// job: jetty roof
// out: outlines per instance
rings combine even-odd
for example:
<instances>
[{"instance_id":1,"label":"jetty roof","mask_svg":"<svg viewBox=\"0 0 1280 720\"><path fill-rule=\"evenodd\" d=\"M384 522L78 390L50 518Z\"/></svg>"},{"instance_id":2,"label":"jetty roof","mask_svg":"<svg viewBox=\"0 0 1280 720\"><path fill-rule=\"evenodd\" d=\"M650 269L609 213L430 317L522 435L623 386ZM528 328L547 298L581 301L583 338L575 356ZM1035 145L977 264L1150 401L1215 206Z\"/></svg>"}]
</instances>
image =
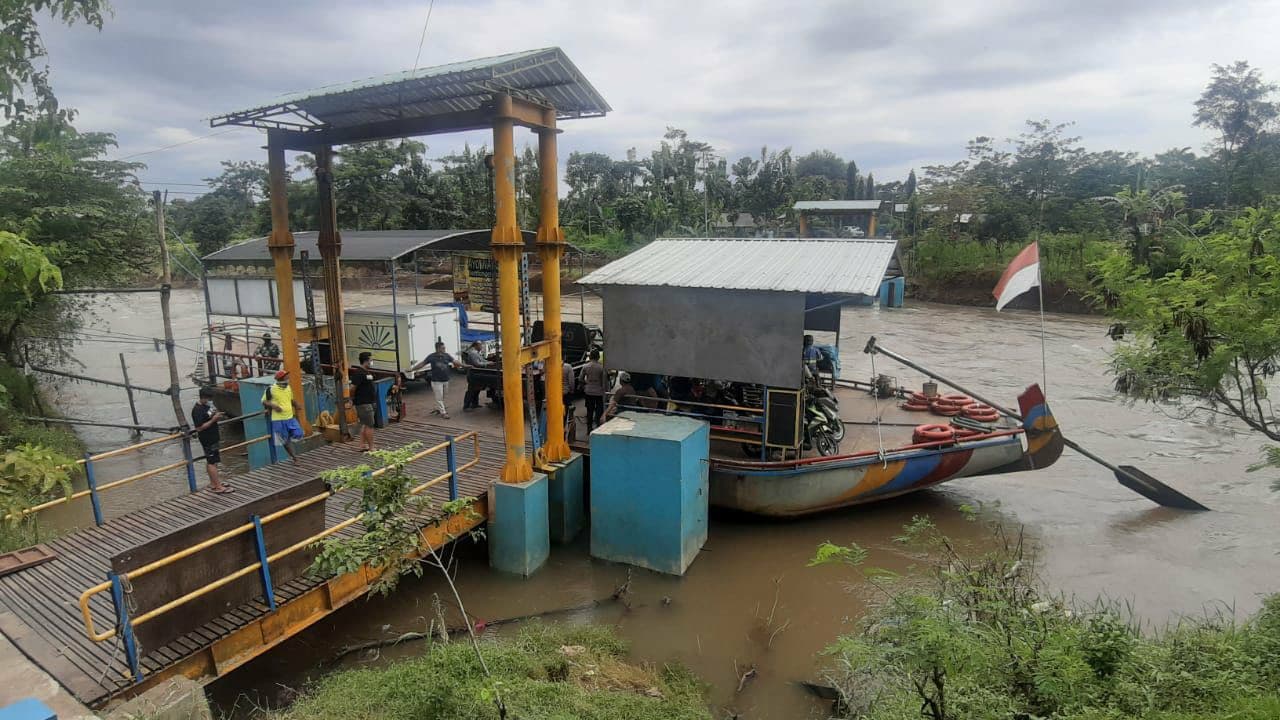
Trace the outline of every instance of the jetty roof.
<instances>
[{"instance_id":1,"label":"jetty roof","mask_svg":"<svg viewBox=\"0 0 1280 720\"><path fill-rule=\"evenodd\" d=\"M278 131L286 146L294 149L398 137L493 127L492 98L504 94L535 107L554 108L557 119L601 116L612 109L559 47L550 47L412 70L280 96L270 102L211 118L211 126L235 125Z\"/></svg>"},{"instance_id":2,"label":"jetty roof","mask_svg":"<svg viewBox=\"0 0 1280 720\"><path fill-rule=\"evenodd\" d=\"M897 243L890 239L825 239L803 238L741 239L659 239L587 275L580 283L592 286L647 286L876 296L895 256Z\"/></svg>"},{"instance_id":3,"label":"jetty roof","mask_svg":"<svg viewBox=\"0 0 1280 720\"><path fill-rule=\"evenodd\" d=\"M840 212L866 212L879 210L882 204L881 200L809 200L805 201L797 201L793 206L796 211Z\"/></svg>"},{"instance_id":4,"label":"jetty roof","mask_svg":"<svg viewBox=\"0 0 1280 720\"><path fill-rule=\"evenodd\" d=\"M490 249L491 233L490 229L462 230L445 230L341 231L341 258L344 263L383 263L399 259L419 251L434 252L467 252L486 251ZM224 248L202 258L205 263L221 265L254 264L270 264L272 260L266 237L258 237ZM314 231L294 233L294 258L299 259L301 251L309 251L309 261L319 263L321 259L317 243L318 233ZM536 233L529 231L522 231L527 251L532 253L535 249Z\"/></svg>"}]
</instances>

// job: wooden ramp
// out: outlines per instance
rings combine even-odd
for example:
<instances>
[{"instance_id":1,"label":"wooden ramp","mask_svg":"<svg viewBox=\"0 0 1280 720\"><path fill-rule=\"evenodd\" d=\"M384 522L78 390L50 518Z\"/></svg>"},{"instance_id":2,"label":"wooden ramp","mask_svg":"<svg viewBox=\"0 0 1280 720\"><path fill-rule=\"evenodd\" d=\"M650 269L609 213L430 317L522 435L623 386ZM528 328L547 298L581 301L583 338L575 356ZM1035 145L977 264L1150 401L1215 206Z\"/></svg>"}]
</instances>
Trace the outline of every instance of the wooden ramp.
<instances>
[{"instance_id":1,"label":"wooden ramp","mask_svg":"<svg viewBox=\"0 0 1280 720\"><path fill-rule=\"evenodd\" d=\"M78 602L82 592L107 580L112 556L189 525L315 478L324 470L363 462L354 443L324 446L300 455L296 466L286 461L230 478L237 492L223 495L205 489L116 518L99 527L90 527L46 543L55 559L0 577L0 629L21 651L88 706L100 706L115 696L134 694L178 673L205 682L241 665L368 591L368 579L360 572L327 580L305 576L274 588L278 608L273 613L261 599L245 604L161 647L145 651L141 659L144 682L135 684L118 637L95 643L87 635ZM487 519L486 493L490 481L498 476L503 459L500 437L481 435L479 463L458 475L458 497L477 497L476 513L415 518L441 543ZM417 442L428 448L462 432L457 428L405 420L378 431L377 442L384 448ZM94 595L89 609L99 632L117 625L109 591ZM410 474L425 481L447 472L446 453L439 452L409 465ZM345 492L325 501L325 527L332 527L353 516ZM447 482L427 489L434 506L449 499ZM469 441L457 445L459 466L473 459L473 444ZM337 533L340 538L361 532L358 524Z\"/></svg>"}]
</instances>

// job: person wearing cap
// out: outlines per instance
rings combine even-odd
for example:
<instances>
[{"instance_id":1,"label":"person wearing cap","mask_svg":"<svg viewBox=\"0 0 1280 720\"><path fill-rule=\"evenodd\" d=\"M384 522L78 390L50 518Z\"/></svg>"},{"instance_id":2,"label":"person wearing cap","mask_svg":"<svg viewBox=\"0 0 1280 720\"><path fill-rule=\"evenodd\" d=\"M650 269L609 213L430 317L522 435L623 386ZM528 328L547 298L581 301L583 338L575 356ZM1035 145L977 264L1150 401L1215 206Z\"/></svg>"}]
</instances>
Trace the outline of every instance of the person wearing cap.
<instances>
[{"instance_id":1,"label":"person wearing cap","mask_svg":"<svg viewBox=\"0 0 1280 720\"><path fill-rule=\"evenodd\" d=\"M260 358L279 358L281 355L281 348L273 342L270 334L264 334L262 337L262 343L256 351L256 355ZM263 371L271 371L280 369L280 362L262 359L259 359L260 365Z\"/></svg>"},{"instance_id":2,"label":"person wearing cap","mask_svg":"<svg viewBox=\"0 0 1280 720\"><path fill-rule=\"evenodd\" d=\"M303 439L303 431L296 417L296 412L301 412L302 408L294 397L292 389L289 384L289 371L282 369L275 373L275 385L267 389L262 398L263 407L268 409L271 433L278 438L292 461L296 464L297 460L292 441Z\"/></svg>"},{"instance_id":3,"label":"person wearing cap","mask_svg":"<svg viewBox=\"0 0 1280 720\"><path fill-rule=\"evenodd\" d=\"M632 384L632 378L630 374L626 372L619 372L617 380L618 384L612 396L608 407L605 412L605 419L607 420L615 416L619 411L619 407L626 404L629 398L637 393L636 389Z\"/></svg>"}]
</instances>

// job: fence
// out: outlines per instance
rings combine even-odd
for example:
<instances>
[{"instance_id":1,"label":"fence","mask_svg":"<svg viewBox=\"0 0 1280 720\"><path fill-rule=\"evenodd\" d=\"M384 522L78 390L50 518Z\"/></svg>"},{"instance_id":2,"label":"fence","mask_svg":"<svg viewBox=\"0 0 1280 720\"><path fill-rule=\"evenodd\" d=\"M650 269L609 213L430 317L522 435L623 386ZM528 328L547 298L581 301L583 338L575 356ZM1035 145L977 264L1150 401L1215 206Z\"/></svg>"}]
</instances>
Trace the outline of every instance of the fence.
<instances>
[{"instance_id":1,"label":"fence","mask_svg":"<svg viewBox=\"0 0 1280 720\"><path fill-rule=\"evenodd\" d=\"M263 516L254 515L246 523L126 573L108 572L108 580L84 591L78 598L85 630L93 642L103 642L122 634L126 657L136 682L142 682L140 659L133 636L134 628L254 572L258 573L262 582L264 599L271 611L277 609L269 564L316 543L361 521L364 516L363 512L272 554L266 552L265 528L272 522L327 499L336 493L329 490ZM135 617L131 617L125 589L130 581L180 561L208 548L248 532L253 532L258 561L239 569ZM412 488L409 493L415 495L448 480L450 500L458 500L458 474L475 466L480 460L479 433L472 431L447 440L413 455L407 462L411 463L441 452L445 453L447 468L445 472ZM94 595L110 590L117 626L104 632L96 631L90 610L90 602ZM473 442L473 459L460 466L456 462L456 443L469 439ZM391 467L385 467L371 472L375 476L385 474Z\"/></svg>"}]
</instances>

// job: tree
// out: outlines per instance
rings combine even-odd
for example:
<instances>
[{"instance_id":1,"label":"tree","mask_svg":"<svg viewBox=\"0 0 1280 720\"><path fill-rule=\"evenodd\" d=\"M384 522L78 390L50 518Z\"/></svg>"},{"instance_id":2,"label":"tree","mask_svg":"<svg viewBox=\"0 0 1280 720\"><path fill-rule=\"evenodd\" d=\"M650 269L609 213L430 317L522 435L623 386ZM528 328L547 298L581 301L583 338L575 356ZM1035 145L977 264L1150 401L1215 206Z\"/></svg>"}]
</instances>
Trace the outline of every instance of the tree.
<instances>
[{"instance_id":1,"label":"tree","mask_svg":"<svg viewBox=\"0 0 1280 720\"><path fill-rule=\"evenodd\" d=\"M1220 156L1223 175L1221 193L1223 206L1228 207L1237 172L1244 159L1253 148L1270 123L1280 116L1280 105L1270 99L1278 87L1273 83L1264 82L1260 72L1246 61L1238 61L1226 66L1213 64L1213 77L1195 104L1194 125L1215 130L1218 134L1217 150Z\"/></svg>"},{"instance_id":2,"label":"tree","mask_svg":"<svg viewBox=\"0 0 1280 720\"><path fill-rule=\"evenodd\" d=\"M59 494L66 497L72 494L72 474L79 470L73 459L50 449L29 444L24 444L6 451L0 458L0 477L5 481L0 484L0 552L8 552L39 543L41 539L36 515L24 512L30 507L52 499Z\"/></svg>"},{"instance_id":3,"label":"tree","mask_svg":"<svg viewBox=\"0 0 1280 720\"><path fill-rule=\"evenodd\" d=\"M845 179L847 166L844 160L830 150L818 149L795 160L795 173L798 178L813 176L826 178L835 184Z\"/></svg>"},{"instance_id":4,"label":"tree","mask_svg":"<svg viewBox=\"0 0 1280 720\"><path fill-rule=\"evenodd\" d=\"M0 351L13 367L21 364L17 354L19 331L27 314L52 291L62 288L62 273L48 258L44 251L14 233L0 231Z\"/></svg>"},{"instance_id":5,"label":"tree","mask_svg":"<svg viewBox=\"0 0 1280 720\"><path fill-rule=\"evenodd\" d=\"M1280 422L1269 400L1268 386L1280 365L1280 209L1272 206L1246 210L1224 229L1186 243L1179 268L1163 276L1153 276L1149 269L1120 254L1098 264L1100 294L1109 301L1109 314L1132 331L1134 339L1114 351L1112 366L1118 390L1135 398L1157 402L1186 397L1203 403L1211 410L1233 416L1270 440L1280 441Z\"/></svg>"},{"instance_id":6,"label":"tree","mask_svg":"<svg viewBox=\"0 0 1280 720\"><path fill-rule=\"evenodd\" d=\"M855 161L850 160L846 168L845 179L846 194L844 199L859 199L857 194L860 177L858 167Z\"/></svg>"},{"instance_id":7,"label":"tree","mask_svg":"<svg viewBox=\"0 0 1280 720\"><path fill-rule=\"evenodd\" d=\"M48 68L39 69L34 61L47 55L36 19L37 13L48 11L53 18L67 25L82 21L94 28L101 29L108 6L106 0L0 0L0 105L6 119L11 119L58 112L57 103L48 81ZM29 88L36 102L30 103L22 97ZM70 120L69 115L62 115L63 119Z\"/></svg>"},{"instance_id":8,"label":"tree","mask_svg":"<svg viewBox=\"0 0 1280 720\"><path fill-rule=\"evenodd\" d=\"M869 172L866 177L866 181L862 199L866 199L870 200L876 198L876 186L873 174Z\"/></svg>"},{"instance_id":9,"label":"tree","mask_svg":"<svg viewBox=\"0 0 1280 720\"><path fill-rule=\"evenodd\" d=\"M909 199L915 195L917 188L917 179L913 167L909 172L909 174L903 188L903 193L906 198Z\"/></svg>"}]
</instances>

